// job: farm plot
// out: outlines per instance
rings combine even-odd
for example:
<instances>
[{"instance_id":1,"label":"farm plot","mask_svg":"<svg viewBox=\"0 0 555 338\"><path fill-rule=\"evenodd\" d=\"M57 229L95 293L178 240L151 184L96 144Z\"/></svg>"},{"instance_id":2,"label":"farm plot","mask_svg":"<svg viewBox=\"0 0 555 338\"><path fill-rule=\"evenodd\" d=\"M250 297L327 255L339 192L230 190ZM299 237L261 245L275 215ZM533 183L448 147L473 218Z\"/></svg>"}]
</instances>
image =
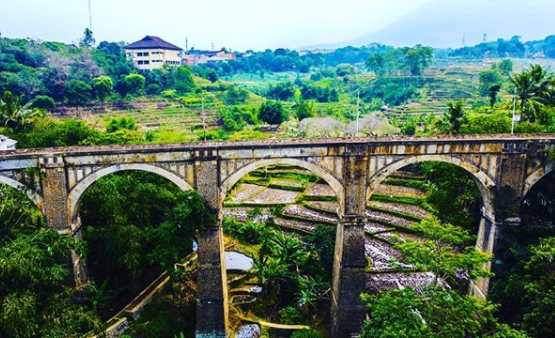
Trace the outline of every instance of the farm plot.
<instances>
[{"instance_id":1,"label":"farm plot","mask_svg":"<svg viewBox=\"0 0 555 338\"><path fill-rule=\"evenodd\" d=\"M295 191L289 191L278 189L264 188L261 192L250 198L243 200L243 203L250 204L270 205L285 204L290 204L295 202L300 195L300 193Z\"/></svg>"},{"instance_id":2,"label":"farm plot","mask_svg":"<svg viewBox=\"0 0 555 338\"><path fill-rule=\"evenodd\" d=\"M233 190L231 195L228 198L229 202L234 203L242 203L246 200L259 194L267 187L250 184L240 184Z\"/></svg>"},{"instance_id":3,"label":"farm plot","mask_svg":"<svg viewBox=\"0 0 555 338\"><path fill-rule=\"evenodd\" d=\"M426 193L418 189L414 188L384 184L380 184L373 193L375 194L393 196L403 197L424 198Z\"/></svg>"},{"instance_id":4,"label":"farm plot","mask_svg":"<svg viewBox=\"0 0 555 338\"><path fill-rule=\"evenodd\" d=\"M334 197L336 196L334 191L333 190L330 186L326 184L316 183L317 184L310 185L307 190L305 196L310 197Z\"/></svg>"}]
</instances>

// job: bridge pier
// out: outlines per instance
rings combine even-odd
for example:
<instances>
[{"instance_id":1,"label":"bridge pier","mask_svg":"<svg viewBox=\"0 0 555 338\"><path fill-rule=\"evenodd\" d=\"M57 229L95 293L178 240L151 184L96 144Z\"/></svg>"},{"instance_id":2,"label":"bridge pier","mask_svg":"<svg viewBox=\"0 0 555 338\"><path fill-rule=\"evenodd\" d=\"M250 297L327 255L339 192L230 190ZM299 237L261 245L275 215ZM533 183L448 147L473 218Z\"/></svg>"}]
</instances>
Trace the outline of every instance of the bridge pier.
<instances>
[{"instance_id":1,"label":"bridge pier","mask_svg":"<svg viewBox=\"0 0 555 338\"><path fill-rule=\"evenodd\" d=\"M476 248L481 251L489 254L494 255L495 251L495 246L497 238L498 228L493 213L488 211L483 207L479 228L478 236L476 244ZM486 300L488 295L490 280L489 276L484 278L481 278L475 281L471 281L469 288L469 294L484 300ZM482 269L488 272L491 272L492 262L490 261L484 265Z\"/></svg>"},{"instance_id":2,"label":"bridge pier","mask_svg":"<svg viewBox=\"0 0 555 338\"><path fill-rule=\"evenodd\" d=\"M199 239L198 262L198 297L199 301L197 311L197 338L223 338L227 337L227 283L226 279L222 228L207 228Z\"/></svg>"},{"instance_id":3,"label":"bridge pier","mask_svg":"<svg viewBox=\"0 0 555 338\"><path fill-rule=\"evenodd\" d=\"M331 310L331 329L332 337L349 337L362 331L362 325L365 314L365 308L360 296L365 289L366 279L366 271L364 221L364 215L366 207L366 195L368 175L368 161L365 155L366 151L365 147L352 147L345 156L343 172L344 182L344 203L341 221L337 229L333 272Z\"/></svg>"},{"instance_id":4,"label":"bridge pier","mask_svg":"<svg viewBox=\"0 0 555 338\"><path fill-rule=\"evenodd\" d=\"M365 307L361 300L360 296L364 289L366 280L364 249L364 225L363 218L359 216L346 216L338 226L336 240L336 250L335 254L331 304L332 337L349 337L354 333L360 333L362 330L362 324L365 313Z\"/></svg>"},{"instance_id":5,"label":"bridge pier","mask_svg":"<svg viewBox=\"0 0 555 338\"><path fill-rule=\"evenodd\" d=\"M44 197L44 210L48 227L55 230L62 235L71 236L76 235L81 239L80 228L80 221L76 226L78 230L75 234L70 222L71 217L69 213L68 200L67 177L65 169L65 163L62 156L52 155L47 155L39 158L39 166L41 174L41 184ZM67 281L69 284L73 283L77 286L83 285L87 279L86 268L78 255L71 249L69 258L64 262L68 265L68 269L71 273Z\"/></svg>"},{"instance_id":6,"label":"bridge pier","mask_svg":"<svg viewBox=\"0 0 555 338\"><path fill-rule=\"evenodd\" d=\"M198 239L199 246L198 251L198 297L196 338L226 338L228 334L228 313L227 282L223 233L221 226L221 218L222 202L220 198L218 160L215 158L210 160L200 161L195 164L197 168L197 184L196 189L217 216L217 223L205 229Z\"/></svg>"}]
</instances>

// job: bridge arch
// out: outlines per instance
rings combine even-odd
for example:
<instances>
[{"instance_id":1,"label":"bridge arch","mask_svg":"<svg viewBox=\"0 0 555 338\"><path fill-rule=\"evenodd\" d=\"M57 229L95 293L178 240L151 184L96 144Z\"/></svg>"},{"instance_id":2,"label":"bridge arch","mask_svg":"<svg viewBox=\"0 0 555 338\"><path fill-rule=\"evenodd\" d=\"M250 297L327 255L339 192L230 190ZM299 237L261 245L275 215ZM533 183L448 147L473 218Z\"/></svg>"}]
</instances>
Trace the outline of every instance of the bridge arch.
<instances>
[{"instance_id":1,"label":"bridge arch","mask_svg":"<svg viewBox=\"0 0 555 338\"><path fill-rule=\"evenodd\" d=\"M0 175L0 182L15 189L24 194L35 204L40 211L44 214L43 199L41 195L19 182L18 181L2 175Z\"/></svg>"},{"instance_id":2,"label":"bridge arch","mask_svg":"<svg viewBox=\"0 0 555 338\"><path fill-rule=\"evenodd\" d=\"M303 160L288 158L277 158L273 159L263 159L250 164L240 169L224 180L221 185L220 194L221 200L223 201L228 193L239 180L249 173L257 169L273 165L286 164L301 167L317 175L326 181L330 186L332 188L338 199L341 211L343 210L344 202L344 188L341 182L325 168L307 161Z\"/></svg>"},{"instance_id":3,"label":"bridge arch","mask_svg":"<svg viewBox=\"0 0 555 338\"><path fill-rule=\"evenodd\" d=\"M546 165L546 166L539 169L534 172L526 178L524 186L523 197L527 197L526 196L535 185L537 183L542 179L554 171L555 171L555 162L552 162Z\"/></svg>"},{"instance_id":4,"label":"bridge arch","mask_svg":"<svg viewBox=\"0 0 555 338\"><path fill-rule=\"evenodd\" d=\"M453 156L437 154L438 155L424 155L408 156L398 161L392 163L379 170L374 176L370 177L368 197L370 196L383 181L394 172L409 165L424 162L443 162L453 164L466 170L471 176L476 183L481 193L486 213L493 218L493 188L495 187L495 183L492 178L491 178L474 165Z\"/></svg>"},{"instance_id":5,"label":"bridge arch","mask_svg":"<svg viewBox=\"0 0 555 338\"><path fill-rule=\"evenodd\" d=\"M160 167L148 164L137 163L135 164L119 164L104 168L93 173L88 176L72 189L68 197L68 205L71 219L77 215L77 208L82 197L87 188L102 177L119 171L138 170L150 172L161 176L169 180L178 186L182 190L193 190L190 184L182 178Z\"/></svg>"}]
</instances>

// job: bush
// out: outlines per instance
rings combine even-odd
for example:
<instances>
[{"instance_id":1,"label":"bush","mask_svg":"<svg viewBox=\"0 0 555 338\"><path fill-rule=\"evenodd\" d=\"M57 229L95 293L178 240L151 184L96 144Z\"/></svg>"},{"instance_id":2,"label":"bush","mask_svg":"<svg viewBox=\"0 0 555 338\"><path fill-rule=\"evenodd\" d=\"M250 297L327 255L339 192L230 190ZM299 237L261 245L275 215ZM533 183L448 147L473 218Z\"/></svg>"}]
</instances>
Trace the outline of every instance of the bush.
<instances>
[{"instance_id":1,"label":"bush","mask_svg":"<svg viewBox=\"0 0 555 338\"><path fill-rule=\"evenodd\" d=\"M55 101L50 97L45 95L38 95L29 103L30 107L34 108L43 109L49 111L53 111L51 110L55 109L56 105Z\"/></svg>"},{"instance_id":2,"label":"bush","mask_svg":"<svg viewBox=\"0 0 555 338\"><path fill-rule=\"evenodd\" d=\"M289 306L284 308L279 311L280 318L280 322L283 324L291 325L295 325L303 323L305 319L304 316L300 310L292 306ZM302 337L304 336L300 336L298 337ZM310 336L305 336L308 337Z\"/></svg>"},{"instance_id":3,"label":"bush","mask_svg":"<svg viewBox=\"0 0 555 338\"><path fill-rule=\"evenodd\" d=\"M229 104L230 105L234 105L244 103L248 98L249 94L247 90L240 88L236 86L233 86L228 89L225 99L225 103Z\"/></svg>"},{"instance_id":4,"label":"bush","mask_svg":"<svg viewBox=\"0 0 555 338\"><path fill-rule=\"evenodd\" d=\"M147 95L155 96L161 92L161 88L160 85L156 84L149 84L146 88L145 90Z\"/></svg>"},{"instance_id":5,"label":"bush","mask_svg":"<svg viewBox=\"0 0 555 338\"><path fill-rule=\"evenodd\" d=\"M182 101L184 105L198 104L202 103L202 99L198 97L193 97L189 98L182 98Z\"/></svg>"},{"instance_id":6,"label":"bush","mask_svg":"<svg viewBox=\"0 0 555 338\"><path fill-rule=\"evenodd\" d=\"M307 329L303 330L295 331L291 336L291 338L323 338L324 336L320 333L317 331L313 329Z\"/></svg>"},{"instance_id":7,"label":"bush","mask_svg":"<svg viewBox=\"0 0 555 338\"><path fill-rule=\"evenodd\" d=\"M161 96L167 98L174 98L178 95L177 94L176 90L172 89L168 90L165 90L161 92Z\"/></svg>"},{"instance_id":8,"label":"bush","mask_svg":"<svg viewBox=\"0 0 555 338\"><path fill-rule=\"evenodd\" d=\"M267 101L261 105L259 112L259 119L269 124L273 124L275 125L280 124L287 120L288 116L281 104L277 101Z\"/></svg>"},{"instance_id":9,"label":"bush","mask_svg":"<svg viewBox=\"0 0 555 338\"><path fill-rule=\"evenodd\" d=\"M298 104L296 108L296 113L297 117L300 121L306 118L311 118L316 116L316 113L314 105L312 102L310 102L303 101L299 103Z\"/></svg>"}]
</instances>

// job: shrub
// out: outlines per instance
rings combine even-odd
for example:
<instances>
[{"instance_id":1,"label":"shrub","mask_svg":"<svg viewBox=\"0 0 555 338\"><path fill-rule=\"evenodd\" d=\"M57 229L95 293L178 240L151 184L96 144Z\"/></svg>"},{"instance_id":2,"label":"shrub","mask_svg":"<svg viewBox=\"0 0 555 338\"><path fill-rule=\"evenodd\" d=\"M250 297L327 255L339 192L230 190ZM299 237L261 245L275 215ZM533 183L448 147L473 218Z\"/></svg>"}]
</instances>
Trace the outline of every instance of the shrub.
<instances>
[{"instance_id":1,"label":"shrub","mask_svg":"<svg viewBox=\"0 0 555 338\"><path fill-rule=\"evenodd\" d=\"M313 329L305 329L303 330L295 331L291 336L291 338L323 338L324 336L320 333L317 331Z\"/></svg>"},{"instance_id":2,"label":"shrub","mask_svg":"<svg viewBox=\"0 0 555 338\"><path fill-rule=\"evenodd\" d=\"M269 124L274 124L274 125L282 123L288 119L288 115L283 108L280 102L276 101L265 101L261 106L259 112L259 119Z\"/></svg>"},{"instance_id":3,"label":"shrub","mask_svg":"<svg viewBox=\"0 0 555 338\"><path fill-rule=\"evenodd\" d=\"M280 318L280 322L284 324L293 325L299 324L303 322L304 322L304 316L300 310L292 306L289 306L284 308L279 311Z\"/></svg>"},{"instance_id":4,"label":"shrub","mask_svg":"<svg viewBox=\"0 0 555 338\"><path fill-rule=\"evenodd\" d=\"M55 109L56 105L55 101L50 97L45 95L38 95L29 103L30 107L34 108L43 109L49 111L53 111L51 110Z\"/></svg>"}]
</instances>

